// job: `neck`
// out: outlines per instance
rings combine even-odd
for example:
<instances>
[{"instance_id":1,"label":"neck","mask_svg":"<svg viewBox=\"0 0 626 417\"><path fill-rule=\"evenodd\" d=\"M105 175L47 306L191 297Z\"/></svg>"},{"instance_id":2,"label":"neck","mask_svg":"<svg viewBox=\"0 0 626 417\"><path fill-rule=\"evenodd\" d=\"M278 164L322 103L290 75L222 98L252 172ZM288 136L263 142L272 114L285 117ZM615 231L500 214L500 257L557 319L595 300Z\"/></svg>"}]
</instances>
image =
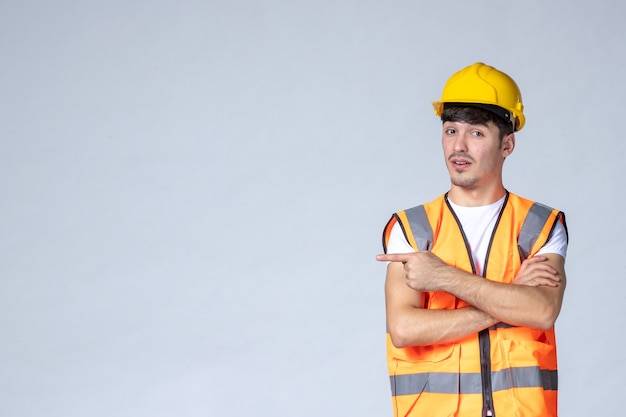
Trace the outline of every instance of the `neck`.
<instances>
[{"instance_id":1,"label":"neck","mask_svg":"<svg viewBox=\"0 0 626 417\"><path fill-rule=\"evenodd\" d=\"M505 195L506 190L502 184L486 189L483 187L475 188L455 186L453 183L447 197L454 203L461 206L470 207L475 207L489 205L501 199Z\"/></svg>"}]
</instances>

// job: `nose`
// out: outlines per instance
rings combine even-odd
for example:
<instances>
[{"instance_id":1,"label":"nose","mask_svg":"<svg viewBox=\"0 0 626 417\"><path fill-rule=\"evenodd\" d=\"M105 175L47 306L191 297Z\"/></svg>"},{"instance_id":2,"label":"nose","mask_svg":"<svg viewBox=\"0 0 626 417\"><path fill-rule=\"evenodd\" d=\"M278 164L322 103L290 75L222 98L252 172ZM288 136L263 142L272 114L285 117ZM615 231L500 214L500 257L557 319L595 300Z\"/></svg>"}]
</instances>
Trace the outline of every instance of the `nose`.
<instances>
[{"instance_id":1,"label":"nose","mask_svg":"<svg viewBox=\"0 0 626 417\"><path fill-rule=\"evenodd\" d=\"M467 151L467 143L465 134L457 134L454 139L453 148L455 152L463 152Z\"/></svg>"}]
</instances>

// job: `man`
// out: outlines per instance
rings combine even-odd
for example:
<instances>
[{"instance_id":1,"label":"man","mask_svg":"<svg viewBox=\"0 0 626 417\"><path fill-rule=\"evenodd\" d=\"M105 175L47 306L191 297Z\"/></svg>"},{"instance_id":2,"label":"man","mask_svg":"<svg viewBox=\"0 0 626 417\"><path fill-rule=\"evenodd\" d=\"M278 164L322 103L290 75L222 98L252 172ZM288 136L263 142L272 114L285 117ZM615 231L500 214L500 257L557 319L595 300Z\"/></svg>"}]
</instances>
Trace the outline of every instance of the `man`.
<instances>
[{"instance_id":1,"label":"man","mask_svg":"<svg viewBox=\"0 0 626 417\"><path fill-rule=\"evenodd\" d=\"M385 290L386 299L388 363L395 416L501 416L557 416L557 371L554 323L560 311L565 287L564 261L567 247L567 230L563 213L508 192L502 183L503 161L515 150L515 135L525 124L520 91L510 76L482 63L476 63L454 74L445 85L441 100L432 103L443 124L442 145L451 183L449 192L431 202L394 214L384 230L383 243L385 254L377 256L377 260L388 262Z\"/></svg>"}]
</instances>

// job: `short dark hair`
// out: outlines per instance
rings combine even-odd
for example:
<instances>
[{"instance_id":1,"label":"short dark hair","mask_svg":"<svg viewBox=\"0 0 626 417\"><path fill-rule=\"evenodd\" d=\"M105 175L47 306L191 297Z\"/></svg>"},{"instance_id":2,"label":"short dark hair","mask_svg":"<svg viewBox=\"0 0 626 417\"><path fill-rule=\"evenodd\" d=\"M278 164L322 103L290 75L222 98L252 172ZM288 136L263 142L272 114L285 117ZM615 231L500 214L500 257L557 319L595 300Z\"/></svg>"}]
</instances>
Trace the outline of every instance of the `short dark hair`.
<instances>
[{"instance_id":1,"label":"short dark hair","mask_svg":"<svg viewBox=\"0 0 626 417\"><path fill-rule=\"evenodd\" d=\"M467 103L445 103L441 118L442 122L450 121L455 122L464 122L472 124L485 124L490 121L494 123L499 128L500 140L501 140L507 135L514 132L513 126L511 122L501 117L496 113L486 109L481 106Z\"/></svg>"}]
</instances>

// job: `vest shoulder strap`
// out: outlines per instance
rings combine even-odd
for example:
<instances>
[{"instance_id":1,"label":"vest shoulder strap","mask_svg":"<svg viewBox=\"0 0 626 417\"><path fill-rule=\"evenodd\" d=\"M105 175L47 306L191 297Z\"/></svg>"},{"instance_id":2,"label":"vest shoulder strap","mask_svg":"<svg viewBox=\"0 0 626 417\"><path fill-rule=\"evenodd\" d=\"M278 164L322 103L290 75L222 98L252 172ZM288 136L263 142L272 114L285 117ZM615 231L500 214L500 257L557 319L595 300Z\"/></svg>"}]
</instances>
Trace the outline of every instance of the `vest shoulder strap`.
<instances>
[{"instance_id":1,"label":"vest shoulder strap","mask_svg":"<svg viewBox=\"0 0 626 417\"><path fill-rule=\"evenodd\" d=\"M420 205L404 211L410 228L409 232L412 234L414 245L412 244L417 251L423 251L430 250L432 247L434 236L433 231L427 216L424 206ZM404 231L406 237L407 231Z\"/></svg>"},{"instance_id":2,"label":"vest shoulder strap","mask_svg":"<svg viewBox=\"0 0 626 417\"><path fill-rule=\"evenodd\" d=\"M391 231L394 225L398 223L406 239L415 251L423 251L431 249L434 238L434 234L426 213L424 206L420 205L412 208L395 213L386 225L383 235L383 247L386 254L387 252L387 245Z\"/></svg>"},{"instance_id":3,"label":"vest shoulder strap","mask_svg":"<svg viewBox=\"0 0 626 417\"><path fill-rule=\"evenodd\" d=\"M540 203L534 202L530 208L523 222L518 238L518 248L522 261L526 259L533 253L540 249L549 239L558 221L561 221L565 227L567 236L567 230L564 213L547 206Z\"/></svg>"}]
</instances>

